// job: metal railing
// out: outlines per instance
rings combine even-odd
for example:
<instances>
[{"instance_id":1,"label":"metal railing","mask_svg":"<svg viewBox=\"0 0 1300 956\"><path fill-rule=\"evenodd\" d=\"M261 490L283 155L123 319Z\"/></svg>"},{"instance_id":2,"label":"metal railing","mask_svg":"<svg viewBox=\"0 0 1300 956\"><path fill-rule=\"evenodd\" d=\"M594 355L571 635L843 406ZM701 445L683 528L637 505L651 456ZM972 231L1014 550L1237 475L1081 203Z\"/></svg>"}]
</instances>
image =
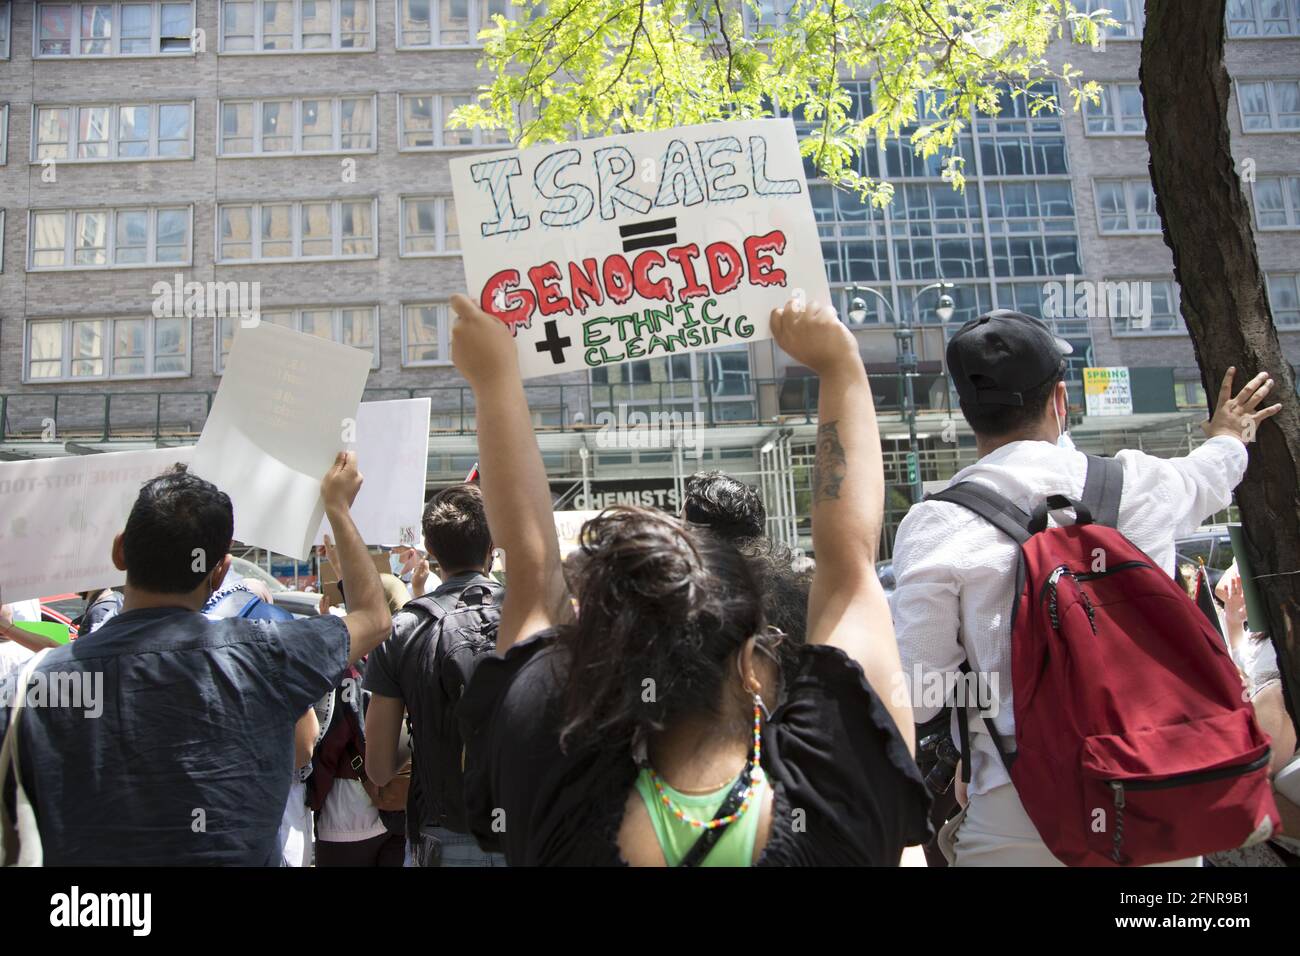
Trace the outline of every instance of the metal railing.
<instances>
[{"instance_id":1,"label":"metal railing","mask_svg":"<svg viewBox=\"0 0 1300 956\"><path fill-rule=\"evenodd\" d=\"M592 428L623 413L690 413L692 425L722 425L812 423L816 417L819 383L815 376L791 376L780 378L704 379L618 383L525 384L524 388L538 431L567 431ZM201 431L215 393L208 391L144 391L94 392L33 390L0 394L0 443L78 440L103 443L115 439L156 440L193 438ZM476 410L472 392L466 384L441 386L368 388L363 400L430 397L432 408L431 432L437 434L473 434ZM877 412L902 412L903 376L873 373L870 379ZM916 390L917 409L920 414L945 412L960 416L938 377L924 372L919 378L930 381L930 387ZM1178 386L1200 378L1195 368L1173 368L1174 406L1187 412L1199 407L1187 401ZM1070 393L1073 402L1082 403L1081 388Z\"/></svg>"},{"instance_id":2,"label":"metal railing","mask_svg":"<svg viewBox=\"0 0 1300 956\"><path fill-rule=\"evenodd\" d=\"M817 411L818 381L815 377L749 378L736 382L711 379L611 384L524 385L538 431L569 431L601 425L607 412L615 421L632 412L691 415L690 423L705 426L813 422ZM0 443L190 439L200 434L216 393L207 391L156 391L91 392L42 390L0 394ZM431 433L468 434L475 432L476 406L469 386L369 388L362 397L365 401L430 397L432 409ZM901 376L872 375L878 410L887 411L900 408Z\"/></svg>"}]
</instances>

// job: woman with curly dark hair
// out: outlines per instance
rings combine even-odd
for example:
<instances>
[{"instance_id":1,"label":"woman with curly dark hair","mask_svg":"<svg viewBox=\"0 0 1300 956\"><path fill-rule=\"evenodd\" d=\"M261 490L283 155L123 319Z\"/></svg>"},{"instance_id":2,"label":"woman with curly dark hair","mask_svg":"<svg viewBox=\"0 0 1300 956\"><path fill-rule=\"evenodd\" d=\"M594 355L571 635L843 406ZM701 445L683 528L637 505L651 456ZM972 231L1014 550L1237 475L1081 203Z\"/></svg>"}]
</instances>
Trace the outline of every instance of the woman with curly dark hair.
<instances>
[{"instance_id":1,"label":"woman with curly dark hair","mask_svg":"<svg viewBox=\"0 0 1300 956\"><path fill-rule=\"evenodd\" d=\"M686 865L896 864L904 847L926 840L928 797L910 754L912 722L888 608L874 570L883 510L883 472L871 394L853 336L829 308L788 306L771 317L777 344L821 376L813 523L817 568L809 598L806 646L793 648L765 621L762 571L723 537L659 512L636 508L610 509L584 527L581 559L569 569L579 610L576 622L564 582L542 461L534 438L511 337L503 324L457 295L452 355L476 394L484 497L493 538L507 551L510 571L495 657L480 664L458 711L466 746L466 799L471 829L483 847L504 850L511 864Z\"/></svg>"}]
</instances>

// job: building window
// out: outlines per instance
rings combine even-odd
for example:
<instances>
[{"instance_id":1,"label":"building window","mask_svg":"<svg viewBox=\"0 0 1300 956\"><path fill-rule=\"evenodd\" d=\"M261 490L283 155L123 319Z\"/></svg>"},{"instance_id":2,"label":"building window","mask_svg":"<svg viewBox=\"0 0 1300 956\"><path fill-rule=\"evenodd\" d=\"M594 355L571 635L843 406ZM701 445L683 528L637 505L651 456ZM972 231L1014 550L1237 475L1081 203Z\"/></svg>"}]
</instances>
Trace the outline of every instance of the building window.
<instances>
[{"instance_id":1,"label":"building window","mask_svg":"<svg viewBox=\"0 0 1300 956\"><path fill-rule=\"evenodd\" d=\"M379 368L378 333L378 305L369 304L337 307L274 308L260 310L259 321L314 335L372 353L371 368ZM223 315L219 321L219 333L217 342L216 373L222 374L235 336L242 326L239 315Z\"/></svg>"},{"instance_id":2,"label":"building window","mask_svg":"<svg viewBox=\"0 0 1300 956\"><path fill-rule=\"evenodd\" d=\"M1295 0L1227 0L1227 29L1229 37L1279 37L1300 35L1300 3Z\"/></svg>"},{"instance_id":3,"label":"building window","mask_svg":"<svg viewBox=\"0 0 1300 956\"><path fill-rule=\"evenodd\" d=\"M439 149L493 145L510 145L509 133L503 130L452 128L447 125L450 114L457 108L471 103L471 95L404 94L400 96L399 118L400 122L399 141L401 150Z\"/></svg>"},{"instance_id":4,"label":"building window","mask_svg":"<svg viewBox=\"0 0 1300 956\"><path fill-rule=\"evenodd\" d=\"M375 47L373 28L373 0L222 0L220 50L224 53L284 53L317 51L356 52L373 51Z\"/></svg>"},{"instance_id":5,"label":"building window","mask_svg":"<svg viewBox=\"0 0 1300 956\"><path fill-rule=\"evenodd\" d=\"M787 0L783 2L776 0L753 0L753 7L748 4L742 5L743 22L746 33L752 34L764 29L775 29L786 23L793 13L792 4ZM706 5L704 15L708 16L708 9Z\"/></svg>"},{"instance_id":6,"label":"building window","mask_svg":"<svg viewBox=\"0 0 1300 956\"><path fill-rule=\"evenodd\" d=\"M691 410L699 419L711 415L714 421L742 421L754 418L753 383L748 346L741 345L703 352L682 354L595 368L590 372L591 404L596 407L626 405L628 412L640 411L648 413L668 406Z\"/></svg>"},{"instance_id":7,"label":"building window","mask_svg":"<svg viewBox=\"0 0 1300 956\"><path fill-rule=\"evenodd\" d=\"M732 348L715 349L699 354L709 362L704 376L712 385L711 392L716 397L734 397L751 395L753 391L748 349L745 345Z\"/></svg>"},{"instance_id":8,"label":"building window","mask_svg":"<svg viewBox=\"0 0 1300 956\"><path fill-rule=\"evenodd\" d=\"M9 108L8 103L0 104L0 165L5 165L7 162L7 134L9 119Z\"/></svg>"},{"instance_id":9,"label":"building window","mask_svg":"<svg viewBox=\"0 0 1300 956\"><path fill-rule=\"evenodd\" d=\"M398 24L397 45L398 49L421 49L434 47L479 45L478 35L495 24L494 16L512 19L514 9L509 0L398 0Z\"/></svg>"},{"instance_id":10,"label":"building window","mask_svg":"<svg viewBox=\"0 0 1300 956\"><path fill-rule=\"evenodd\" d=\"M896 190L890 212L897 277L901 280L949 278L970 278L989 274L978 195L974 189L959 193L946 183L928 184L909 183Z\"/></svg>"},{"instance_id":11,"label":"building window","mask_svg":"<svg viewBox=\"0 0 1300 956\"><path fill-rule=\"evenodd\" d=\"M26 380L30 382L76 381L86 379L106 379L184 377L190 374L190 319L147 316L118 318L79 318L30 321L27 326L26 361Z\"/></svg>"},{"instance_id":12,"label":"building window","mask_svg":"<svg viewBox=\"0 0 1300 956\"><path fill-rule=\"evenodd\" d=\"M1063 181L987 183L985 189L993 260L994 274L1000 277L1043 275L1059 276L1081 271L1071 183Z\"/></svg>"},{"instance_id":13,"label":"building window","mask_svg":"<svg viewBox=\"0 0 1300 956\"><path fill-rule=\"evenodd\" d=\"M1259 176L1253 186L1252 190L1258 227L1263 230L1300 229L1300 176Z\"/></svg>"},{"instance_id":14,"label":"building window","mask_svg":"<svg viewBox=\"0 0 1300 956\"><path fill-rule=\"evenodd\" d=\"M1109 12L1105 15L1117 22L1117 26L1108 27L1102 31L1107 38L1130 39L1139 39L1143 34L1144 18L1143 0L1082 0L1078 5L1083 12L1091 14L1103 9Z\"/></svg>"},{"instance_id":15,"label":"building window","mask_svg":"<svg viewBox=\"0 0 1300 956\"><path fill-rule=\"evenodd\" d=\"M439 303L415 303L402 305L403 366L446 365L450 360L449 337L449 315L447 305Z\"/></svg>"},{"instance_id":16,"label":"building window","mask_svg":"<svg viewBox=\"0 0 1300 956\"><path fill-rule=\"evenodd\" d=\"M189 265L191 249L190 236L192 207L151 207L107 209L31 210L29 225L29 271L60 269L105 269L165 265Z\"/></svg>"},{"instance_id":17,"label":"building window","mask_svg":"<svg viewBox=\"0 0 1300 956\"><path fill-rule=\"evenodd\" d=\"M192 123L193 103L91 105L79 106L39 105L33 109L32 162L54 159L67 162L156 160L193 158Z\"/></svg>"},{"instance_id":18,"label":"building window","mask_svg":"<svg viewBox=\"0 0 1300 956\"><path fill-rule=\"evenodd\" d=\"M35 14L34 55L39 58L69 57L153 56L191 53L194 27L194 6L192 2L116 2L112 3L39 3Z\"/></svg>"},{"instance_id":19,"label":"building window","mask_svg":"<svg viewBox=\"0 0 1300 956\"><path fill-rule=\"evenodd\" d=\"M1123 278L1104 280L1097 288L1094 301L1094 312L1108 316L1112 335L1152 335L1185 334L1185 327L1180 314L1178 288L1172 279L1136 279ZM1148 291L1150 311L1147 315Z\"/></svg>"},{"instance_id":20,"label":"building window","mask_svg":"<svg viewBox=\"0 0 1300 956\"><path fill-rule=\"evenodd\" d=\"M1143 179L1117 180L1095 180L1095 197L1100 231L1104 234L1135 234L1160 233L1161 227L1157 212L1153 188L1149 180Z\"/></svg>"},{"instance_id":21,"label":"building window","mask_svg":"<svg viewBox=\"0 0 1300 956\"><path fill-rule=\"evenodd\" d=\"M349 97L223 101L220 108L221 128L219 147L221 156L268 156L292 154L375 152L376 128L375 96Z\"/></svg>"},{"instance_id":22,"label":"building window","mask_svg":"<svg viewBox=\"0 0 1300 956\"><path fill-rule=\"evenodd\" d=\"M813 181L809 186L809 193L822 242L823 257L830 282L883 282L890 278L884 211L864 202L853 192Z\"/></svg>"},{"instance_id":23,"label":"building window","mask_svg":"<svg viewBox=\"0 0 1300 956\"><path fill-rule=\"evenodd\" d=\"M1238 102L1243 130L1247 132L1262 132L1300 129L1300 79L1259 81L1239 81L1237 85Z\"/></svg>"},{"instance_id":24,"label":"building window","mask_svg":"<svg viewBox=\"0 0 1300 956\"><path fill-rule=\"evenodd\" d=\"M999 110L995 116L976 112L974 126L979 146L983 175L988 176L1028 176L1063 175L1069 173L1063 121L1057 112L1045 109L1033 114L1026 94L1013 96L1010 88L1004 85L999 91ZM1031 91L1046 96L1057 96L1055 83L1042 83ZM974 172L967 163L968 172Z\"/></svg>"},{"instance_id":25,"label":"building window","mask_svg":"<svg viewBox=\"0 0 1300 956\"><path fill-rule=\"evenodd\" d=\"M1266 274L1267 290L1271 309L1276 327L1280 329L1300 329L1300 274L1291 273L1287 274Z\"/></svg>"},{"instance_id":26,"label":"building window","mask_svg":"<svg viewBox=\"0 0 1300 956\"><path fill-rule=\"evenodd\" d=\"M1145 132L1146 124L1139 84L1134 83L1103 83L1101 91L1101 99L1096 105L1084 99L1085 130L1090 135L1105 136L1137 135Z\"/></svg>"},{"instance_id":27,"label":"building window","mask_svg":"<svg viewBox=\"0 0 1300 956\"><path fill-rule=\"evenodd\" d=\"M954 329L992 308L990 286L986 283L959 283L944 291L954 300L954 313L946 323L949 329ZM940 294L939 290L931 288L917 299L917 295L926 286L920 285L904 285L899 288L899 314L920 325L937 325L942 324L935 312Z\"/></svg>"},{"instance_id":28,"label":"building window","mask_svg":"<svg viewBox=\"0 0 1300 956\"><path fill-rule=\"evenodd\" d=\"M218 207L217 218L218 237L217 261L226 264L265 261L356 258L373 258L377 255L376 220L376 199L368 199L223 204Z\"/></svg>"},{"instance_id":29,"label":"building window","mask_svg":"<svg viewBox=\"0 0 1300 956\"><path fill-rule=\"evenodd\" d=\"M444 253L456 253L460 251L455 205L449 197L403 197L401 201L402 209L401 256L434 255Z\"/></svg>"},{"instance_id":30,"label":"building window","mask_svg":"<svg viewBox=\"0 0 1300 956\"><path fill-rule=\"evenodd\" d=\"M12 3L7 2L0 2L0 59L10 59L11 14Z\"/></svg>"}]
</instances>

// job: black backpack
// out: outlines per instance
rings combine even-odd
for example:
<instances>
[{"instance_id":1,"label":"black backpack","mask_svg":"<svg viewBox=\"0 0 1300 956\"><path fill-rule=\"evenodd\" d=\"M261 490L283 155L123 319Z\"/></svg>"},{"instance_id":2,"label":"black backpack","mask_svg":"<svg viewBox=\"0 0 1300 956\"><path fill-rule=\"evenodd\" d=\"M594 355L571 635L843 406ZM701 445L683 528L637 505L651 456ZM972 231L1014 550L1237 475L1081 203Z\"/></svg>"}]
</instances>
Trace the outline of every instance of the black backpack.
<instances>
[{"instance_id":1,"label":"black backpack","mask_svg":"<svg viewBox=\"0 0 1300 956\"><path fill-rule=\"evenodd\" d=\"M488 579L473 582L462 591L422 597L408 603L403 610L418 612L430 618L406 646L400 673L404 675L402 691L408 716L412 753L412 784L424 820L408 820L408 832L417 832L421 826L440 826L460 833L468 832L463 792L463 743L454 713L480 659L495 652L504 588Z\"/></svg>"}]
</instances>

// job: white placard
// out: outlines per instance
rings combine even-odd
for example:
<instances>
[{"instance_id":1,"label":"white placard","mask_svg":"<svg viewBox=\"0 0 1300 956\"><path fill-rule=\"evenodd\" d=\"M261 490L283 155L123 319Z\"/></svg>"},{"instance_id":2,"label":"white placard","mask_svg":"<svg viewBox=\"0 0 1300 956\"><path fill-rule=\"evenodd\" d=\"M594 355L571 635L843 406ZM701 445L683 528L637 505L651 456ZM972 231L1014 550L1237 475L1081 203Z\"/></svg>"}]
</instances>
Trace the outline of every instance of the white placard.
<instances>
[{"instance_id":1,"label":"white placard","mask_svg":"<svg viewBox=\"0 0 1300 956\"><path fill-rule=\"evenodd\" d=\"M189 464L193 447L179 447L0 463L0 602L5 603L124 584L125 573L114 568L111 553L114 537L121 532L142 485L178 463Z\"/></svg>"},{"instance_id":2,"label":"white placard","mask_svg":"<svg viewBox=\"0 0 1300 956\"><path fill-rule=\"evenodd\" d=\"M421 528L428 454L431 398L362 403L358 408L355 451L363 478L363 485L351 509L352 517L364 541L369 545L423 547ZM329 526L327 518L317 533L315 542L320 545Z\"/></svg>"},{"instance_id":3,"label":"white placard","mask_svg":"<svg viewBox=\"0 0 1300 956\"><path fill-rule=\"evenodd\" d=\"M527 378L768 339L770 314L800 289L806 301L831 302L819 237L792 120L782 119L726 122L483 154L450 160L458 229L470 297L507 322L516 336L522 375Z\"/></svg>"},{"instance_id":4,"label":"white placard","mask_svg":"<svg viewBox=\"0 0 1300 956\"><path fill-rule=\"evenodd\" d=\"M221 384L195 450L192 470L230 495L234 509L235 539L305 561L325 513L319 485L340 452L355 440L357 411L373 357L369 352L263 322L236 334Z\"/></svg>"},{"instance_id":5,"label":"white placard","mask_svg":"<svg viewBox=\"0 0 1300 956\"><path fill-rule=\"evenodd\" d=\"M603 512L594 510L579 510L577 511L558 511L553 513L557 536L560 548L561 557L566 557L581 545L581 530L586 522L593 519Z\"/></svg>"}]
</instances>

